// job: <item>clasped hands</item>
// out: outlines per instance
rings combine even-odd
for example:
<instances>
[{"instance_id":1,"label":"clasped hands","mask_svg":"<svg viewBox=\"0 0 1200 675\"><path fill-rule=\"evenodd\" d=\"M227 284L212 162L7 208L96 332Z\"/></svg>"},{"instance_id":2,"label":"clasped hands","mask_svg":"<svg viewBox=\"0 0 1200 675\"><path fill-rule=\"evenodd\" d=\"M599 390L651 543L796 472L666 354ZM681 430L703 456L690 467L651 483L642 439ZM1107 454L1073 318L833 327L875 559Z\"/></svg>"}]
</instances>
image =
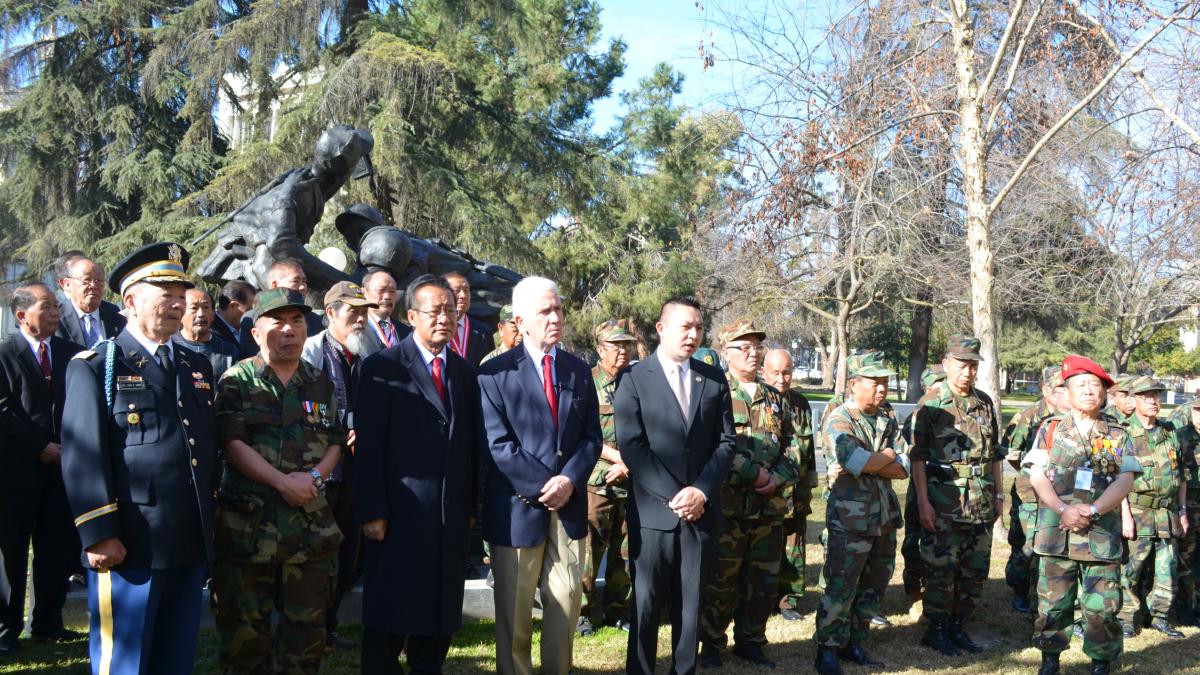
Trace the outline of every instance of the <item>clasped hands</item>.
<instances>
[{"instance_id":1,"label":"clasped hands","mask_svg":"<svg viewBox=\"0 0 1200 675\"><path fill-rule=\"evenodd\" d=\"M704 514L706 499L704 495L698 488L688 486L680 490L667 505L680 519L689 522L695 522Z\"/></svg>"},{"instance_id":2,"label":"clasped hands","mask_svg":"<svg viewBox=\"0 0 1200 675\"><path fill-rule=\"evenodd\" d=\"M1073 504L1068 506L1060 515L1060 523L1059 528L1064 531L1069 530L1077 534L1081 534L1087 531L1091 525L1091 516L1090 505L1086 504Z\"/></svg>"}]
</instances>

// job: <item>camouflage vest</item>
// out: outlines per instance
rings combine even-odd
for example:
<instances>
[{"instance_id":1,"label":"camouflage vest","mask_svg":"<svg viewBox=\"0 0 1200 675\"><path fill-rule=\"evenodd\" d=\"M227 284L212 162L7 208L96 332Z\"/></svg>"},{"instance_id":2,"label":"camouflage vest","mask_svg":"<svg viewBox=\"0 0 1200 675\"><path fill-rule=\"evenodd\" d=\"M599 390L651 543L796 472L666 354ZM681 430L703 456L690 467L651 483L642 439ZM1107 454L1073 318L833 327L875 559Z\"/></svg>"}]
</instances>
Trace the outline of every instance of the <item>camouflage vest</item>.
<instances>
[{"instance_id":1,"label":"camouflage vest","mask_svg":"<svg viewBox=\"0 0 1200 675\"><path fill-rule=\"evenodd\" d=\"M1042 423L1053 415L1044 399L1039 399L1036 404L1027 407L1011 419L1005 430L1000 447L1005 454L1005 459L1019 468L1032 446L1038 430ZM1037 503L1037 496L1027 476L1019 472L1014 482L1018 497L1022 503Z\"/></svg>"},{"instance_id":2,"label":"camouflage vest","mask_svg":"<svg viewBox=\"0 0 1200 675\"><path fill-rule=\"evenodd\" d=\"M991 523L994 519L993 499L997 490L993 472L993 463L998 460L997 424L990 398L982 392L974 391L966 397L956 395L945 382L937 382L926 391L914 412L912 461L926 461L927 489L930 501L937 515L954 521L974 524Z\"/></svg>"},{"instance_id":3,"label":"camouflage vest","mask_svg":"<svg viewBox=\"0 0 1200 675\"><path fill-rule=\"evenodd\" d=\"M750 518L763 516L782 517L791 509L790 491L785 494L781 487L794 483L804 470L803 462L794 438L794 417L790 405L777 390L756 379L752 397L730 373L727 380L731 391L733 420L736 433L736 448L727 479L722 487L721 496L722 513L727 517ZM769 495L760 495L752 489L760 468L770 473L779 487Z\"/></svg>"},{"instance_id":4,"label":"camouflage vest","mask_svg":"<svg viewBox=\"0 0 1200 675\"><path fill-rule=\"evenodd\" d=\"M1180 448L1181 464L1184 470L1184 478L1187 484L1187 499L1189 511L1194 507L1200 508L1200 462L1197 457L1197 453L1200 449L1200 434L1191 422L1190 406L1185 405L1179 407L1170 418L1177 431Z\"/></svg>"},{"instance_id":5,"label":"camouflage vest","mask_svg":"<svg viewBox=\"0 0 1200 675\"><path fill-rule=\"evenodd\" d=\"M1133 488L1128 498L1138 537L1170 538L1182 534L1178 511L1178 493L1182 475L1180 461L1179 440L1172 423L1159 419L1153 429L1147 431L1136 414L1130 418L1129 431L1134 455L1142 466L1143 472L1135 478Z\"/></svg>"},{"instance_id":6,"label":"camouflage vest","mask_svg":"<svg viewBox=\"0 0 1200 675\"><path fill-rule=\"evenodd\" d=\"M797 480L784 486L783 497L792 500L794 508L797 491L810 495L812 487L816 486L816 467L811 407L806 397L794 388L788 392L785 397L793 414L793 437L801 463L797 467L798 471Z\"/></svg>"},{"instance_id":7,"label":"camouflage vest","mask_svg":"<svg viewBox=\"0 0 1200 675\"><path fill-rule=\"evenodd\" d=\"M1034 447L1046 449L1048 457L1045 473L1055 492L1066 505L1092 504L1121 472L1141 470L1132 454L1131 443L1124 427L1110 419L1098 418L1086 439L1082 437L1071 415L1058 415L1043 424ZM1114 509L1094 520L1086 532L1080 534L1060 529L1060 513L1042 503L1039 507L1033 548L1038 554L1093 562L1119 562L1123 553L1120 510ZM1083 468L1094 472L1089 488L1076 489L1077 475ZM1047 447L1045 439L1052 424L1054 428L1052 443Z\"/></svg>"},{"instance_id":8,"label":"camouflage vest","mask_svg":"<svg viewBox=\"0 0 1200 675\"><path fill-rule=\"evenodd\" d=\"M902 519L898 499L890 481L871 474L862 474L856 477L843 468L830 487L826 509L826 523L828 528L868 536L880 536L885 530L901 527ZM839 465L839 455L848 455L860 448L869 452L876 452L890 447L895 448L898 435L898 424L893 410L890 406L882 407L876 414L870 415L862 412L850 402L842 404L825 416L823 423L824 437L830 441L825 450L827 461L830 465Z\"/></svg>"},{"instance_id":9,"label":"camouflage vest","mask_svg":"<svg viewBox=\"0 0 1200 675\"><path fill-rule=\"evenodd\" d=\"M615 413L612 402L616 387L616 377L610 378L598 364L591 372L599 404L600 425L604 444L617 448L615 421ZM614 464L600 457L597 462L588 480L589 491L622 499L627 496L626 479L611 486L606 486L605 475Z\"/></svg>"}]
</instances>

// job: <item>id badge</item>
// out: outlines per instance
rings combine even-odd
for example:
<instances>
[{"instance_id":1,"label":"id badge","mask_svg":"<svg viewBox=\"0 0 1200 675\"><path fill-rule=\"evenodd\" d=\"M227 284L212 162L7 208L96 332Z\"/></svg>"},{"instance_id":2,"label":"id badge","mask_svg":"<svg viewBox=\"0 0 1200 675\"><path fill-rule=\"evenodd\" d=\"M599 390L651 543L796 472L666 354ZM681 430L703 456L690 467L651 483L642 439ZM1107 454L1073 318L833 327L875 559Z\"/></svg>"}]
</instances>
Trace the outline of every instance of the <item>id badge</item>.
<instances>
[{"instance_id":1,"label":"id badge","mask_svg":"<svg viewBox=\"0 0 1200 675\"><path fill-rule=\"evenodd\" d=\"M1091 468L1078 468L1076 472L1074 489L1089 492L1092 490L1093 472Z\"/></svg>"}]
</instances>

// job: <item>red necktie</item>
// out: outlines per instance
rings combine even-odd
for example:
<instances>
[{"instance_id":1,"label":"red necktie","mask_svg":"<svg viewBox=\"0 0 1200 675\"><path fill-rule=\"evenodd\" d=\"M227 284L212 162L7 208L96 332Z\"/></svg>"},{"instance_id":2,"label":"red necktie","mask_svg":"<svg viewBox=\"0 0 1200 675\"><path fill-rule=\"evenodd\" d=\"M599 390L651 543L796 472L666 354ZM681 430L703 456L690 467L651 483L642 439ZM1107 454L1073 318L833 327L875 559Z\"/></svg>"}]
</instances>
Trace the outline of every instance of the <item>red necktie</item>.
<instances>
[{"instance_id":1,"label":"red necktie","mask_svg":"<svg viewBox=\"0 0 1200 675\"><path fill-rule=\"evenodd\" d=\"M435 357L431 363L432 372L431 376L436 390L443 403L447 404L447 395L443 378L443 362L441 357Z\"/></svg>"},{"instance_id":2,"label":"red necktie","mask_svg":"<svg viewBox=\"0 0 1200 675\"><path fill-rule=\"evenodd\" d=\"M48 351L45 342L40 342L38 350L38 360L44 378L48 386L51 384L52 371Z\"/></svg>"},{"instance_id":3,"label":"red necktie","mask_svg":"<svg viewBox=\"0 0 1200 675\"><path fill-rule=\"evenodd\" d=\"M544 391L547 399L555 430L557 433L558 427L558 400L554 385L553 374L553 360L550 354L543 355L543 377Z\"/></svg>"}]
</instances>

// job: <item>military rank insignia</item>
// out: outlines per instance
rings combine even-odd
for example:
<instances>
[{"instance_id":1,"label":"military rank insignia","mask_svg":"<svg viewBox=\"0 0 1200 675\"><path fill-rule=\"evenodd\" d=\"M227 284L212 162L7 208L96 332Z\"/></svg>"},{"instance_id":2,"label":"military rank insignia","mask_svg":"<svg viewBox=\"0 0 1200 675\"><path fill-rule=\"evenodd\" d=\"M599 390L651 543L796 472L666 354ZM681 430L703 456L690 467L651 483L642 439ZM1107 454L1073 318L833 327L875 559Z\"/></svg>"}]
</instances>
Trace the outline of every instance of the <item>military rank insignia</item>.
<instances>
[{"instance_id":1,"label":"military rank insignia","mask_svg":"<svg viewBox=\"0 0 1200 675\"><path fill-rule=\"evenodd\" d=\"M203 375L200 371L193 371L192 374L194 388L198 389L209 390L212 388L210 383L206 381Z\"/></svg>"}]
</instances>

